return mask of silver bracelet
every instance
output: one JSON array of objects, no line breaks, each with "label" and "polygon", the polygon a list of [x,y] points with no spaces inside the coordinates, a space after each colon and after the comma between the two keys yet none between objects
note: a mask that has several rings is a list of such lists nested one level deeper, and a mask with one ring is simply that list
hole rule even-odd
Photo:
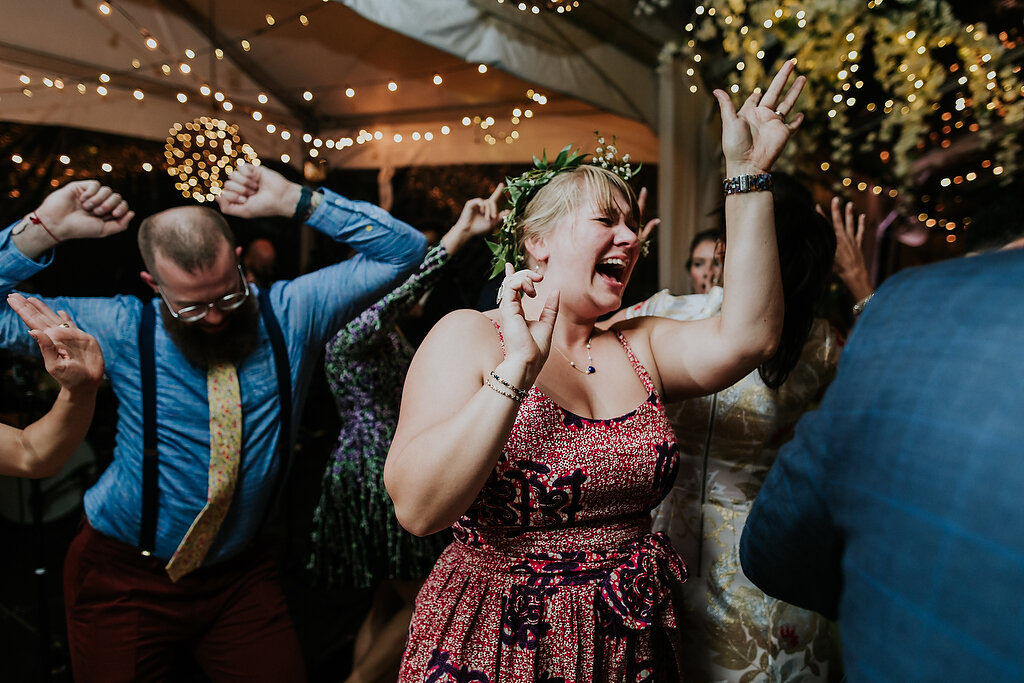
[{"label": "silver bracelet", "polygon": [[873,292],[854,304],[852,308],[852,311],[855,316],[859,316],[864,310],[866,306],[873,296],[874,294]]},{"label": "silver bracelet", "polygon": [[774,186],[770,173],[762,173],[757,175],[741,175],[730,178],[726,178],[723,182],[723,191],[726,196],[734,194],[758,191],[772,191]]}]

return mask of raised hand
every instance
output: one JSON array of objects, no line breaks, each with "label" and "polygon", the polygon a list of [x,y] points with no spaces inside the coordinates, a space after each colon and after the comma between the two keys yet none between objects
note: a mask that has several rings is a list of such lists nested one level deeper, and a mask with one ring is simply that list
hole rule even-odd
[{"label": "raised hand", "polygon": [[505,185],[500,182],[488,198],[475,198],[467,201],[457,221],[447,233],[441,238],[441,243],[449,254],[454,254],[461,246],[474,237],[492,232],[504,218],[508,211],[499,210],[499,202]]},{"label": "raised hand", "polygon": [[723,90],[715,90],[714,94],[719,103],[723,122],[722,145],[727,164],[727,174],[768,172],[784,148],[793,132],[797,130],[804,117],[802,113],[792,111],[806,80],[804,76],[798,76],[786,90],[787,83],[795,68],[795,60],[787,60],[780,69],[765,92],[756,91],[747,98],[740,110],[736,111],[728,95]]},{"label": "raised hand", "polygon": [[102,237],[125,230],[134,215],[120,195],[96,180],[84,180],[68,183],[46,197],[35,213],[52,238],[63,241],[69,239]]},{"label": "raised hand", "polygon": [[832,199],[828,215],[819,205],[817,209],[820,214],[831,220],[835,232],[837,245],[833,269],[850,291],[855,300],[859,301],[870,295],[873,290],[862,250],[862,243],[866,221],[866,215],[861,213],[855,217],[855,208],[852,202],[847,202],[844,210],[841,198],[837,196]]},{"label": "raised hand", "polygon": [[472,236],[486,234],[492,231],[507,213],[507,210],[503,211],[499,209],[499,203],[504,187],[504,183],[499,183],[489,197],[471,199],[466,203],[456,224],[464,226],[465,230]]},{"label": "raised hand", "polygon": [[73,392],[79,389],[94,390],[102,379],[104,371],[104,361],[99,344],[93,337],[79,329],[65,312],[55,313],[41,301],[35,298],[27,298],[17,293],[11,293],[7,299],[8,303],[30,329],[29,333],[39,346],[47,372],[64,388]]},{"label": "raised hand", "polygon": [[[642,248],[645,249],[645,246],[650,236],[657,226],[660,225],[661,218],[652,218],[646,222],[644,226],[638,232],[638,238]],[[645,212],[646,204],[648,197],[648,191],[646,187],[642,187],[637,198],[637,202],[641,217]],[[643,250],[643,255],[646,255],[646,250]]]},{"label": "raised hand", "polygon": [[293,215],[301,193],[301,186],[286,179],[280,174],[266,167],[249,164],[239,165],[228,177],[217,200],[223,214],[247,218],[277,216],[289,217]]},{"label": "raised hand", "polygon": [[500,292],[499,310],[507,357],[521,360],[527,369],[530,385],[539,373],[550,352],[553,329],[558,310],[558,292],[552,293],[548,298],[538,321],[526,321],[521,296],[536,296],[535,284],[543,279],[543,274],[527,269],[515,271],[511,263],[506,263],[505,270],[506,275],[501,285]]}]

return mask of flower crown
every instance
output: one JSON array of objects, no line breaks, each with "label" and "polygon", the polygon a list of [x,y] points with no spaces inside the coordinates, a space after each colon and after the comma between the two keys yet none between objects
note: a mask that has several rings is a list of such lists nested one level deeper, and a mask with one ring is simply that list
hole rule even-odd
[{"label": "flower crown", "polygon": [[[631,167],[628,154],[620,159],[617,155],[616,138],[612,138],[611,144],[606,144],[605,138],[596,133],[598,145],[593,155],[581,153],[570,144],[563,148],[555,159],[549,161],[543,152],[541,159],[533,156],[533,167],[516,178],[507,177],[505,183],[509,198],[508,212],[496,234],[497,241],[486,241],[493,255],[491,278],[504,274],[505,262],[512,263],[517,271],[526,264],[516,234],[516,223],[538,191],[560,173],[574,170],[586,162],[610,170],[627,182],[639,171],[643,164]],[[587,156],[593,157],[587,162]]]}]

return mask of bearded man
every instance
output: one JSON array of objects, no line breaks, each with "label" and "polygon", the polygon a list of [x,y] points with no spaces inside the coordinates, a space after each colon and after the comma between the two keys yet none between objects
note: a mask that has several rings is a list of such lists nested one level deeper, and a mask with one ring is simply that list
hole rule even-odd
[{"label": "bearded man", "polygon": [[[81,329],[98,339],[119,406],[113,462],[85,495],[86,520],[67,553],[64,576],[65,608],[75,681],[167,680],[177,660],[190,652],[211,681],[300,681],[306,678],[302,656],[277,573],[277,555],[260,535],[288,464],[296,424],[319,353],[326,340],[357,313],[389,289],[421,261],[426,246],[421,234],[377,207],[347,199],[328,190],[310,191],[265,168],[246,164],[231,174],[218,200],[222,213],[242,217],[290,216],[356,249],[356,257],[265,289],[250,285],[239,261],[240,251],[224,217],[212,208],[193,206],[169,209],[144,220],[138,239],[146,270],[140,274],[156,295],[147,303],[127,295],[108,298],[42,298],[46,306],[69,312]],[[53,192],[35,211],[0,233],[0,294],[50,265],[53,246],[67,239],[102,237],[125,229],[132,215],[122,198],[95,181],[79,181]],[[36,344],[7,303],[0,304],[0,346],[27,353]]]}]

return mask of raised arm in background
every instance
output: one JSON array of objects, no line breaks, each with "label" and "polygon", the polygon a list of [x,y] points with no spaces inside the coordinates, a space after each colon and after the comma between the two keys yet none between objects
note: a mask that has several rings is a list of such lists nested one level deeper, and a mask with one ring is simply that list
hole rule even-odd
[{"label": "raised arm in background", "polygon": [[95,339],[77,328],[66,312],[55,313],[39,300],[12,293],[7,298],[9,305],[25,322],[38,345],[47,371],[61,386],[54,404],[47,414],[22,430],[6,425],[0,425],[0,475],[36,478],[56,475],[85,437],[93,415],[96,393],[104,372],[103,356]]}]

